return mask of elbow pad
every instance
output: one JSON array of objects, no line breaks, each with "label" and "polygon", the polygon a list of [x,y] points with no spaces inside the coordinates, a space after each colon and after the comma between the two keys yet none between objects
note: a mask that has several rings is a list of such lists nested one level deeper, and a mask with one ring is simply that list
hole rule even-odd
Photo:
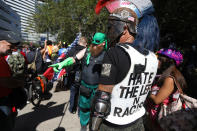
[{"label": "elbow pad", "polygon": [[109,93],[102,91],[97,91],[95,94],[94,100],[92,102],[91,117],[90,130],[92,131],[96,131],[98,130],[101,123],[104,117],[105,118],[110,112],[110,100],[111,96],[110,93]]}]

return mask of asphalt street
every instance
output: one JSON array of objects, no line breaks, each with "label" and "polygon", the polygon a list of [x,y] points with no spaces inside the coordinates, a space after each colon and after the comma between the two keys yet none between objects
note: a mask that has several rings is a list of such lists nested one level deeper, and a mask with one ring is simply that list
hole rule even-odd
[{"label": "asphalt street", "polygon": [[50,92],[52,93],[52,97],[48,100],[46,100],[42,101],[40,106],[38,107],[33,106],[31,103],[21,110],[19,112],[16,120],[15,127],[14,131],[79,131],[80,129],[80,125],[79,118],[77,114],[73,114],[68,111],[70,91],[66,91],[54,92],[53,88]]}]

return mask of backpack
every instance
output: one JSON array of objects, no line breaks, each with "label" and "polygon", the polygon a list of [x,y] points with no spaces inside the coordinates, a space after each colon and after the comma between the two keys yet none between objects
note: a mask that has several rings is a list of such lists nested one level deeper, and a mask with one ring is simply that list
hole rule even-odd
[{"label": "backpack", "polygon": [[38,53],[36,49],[36,53],[33,61],[31,64],[28,64],[28,69],[33,70],[35,73],[36,71],[36,63],[37,55]]},{"label": "backpack", "polygon": [[7,61],[9,65],[12,72],[12,76],[14,77],[18,77],[19,76],[24,75],[26,65],[25,64],[25,59],[23,55],[18,51],[17,52],[13,52],[12,54],[8,56]]}]

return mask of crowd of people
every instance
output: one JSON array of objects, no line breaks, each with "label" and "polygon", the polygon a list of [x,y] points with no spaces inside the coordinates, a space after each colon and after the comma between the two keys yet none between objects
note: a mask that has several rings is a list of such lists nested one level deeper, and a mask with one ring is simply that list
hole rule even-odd
[{"label": "crowd of people", "polygon": [[[108,20],[108,29],[107,34],[96,31],[89,44],[86,37],[82,36],[82,32],[78,33],[74,41],[68,46],[65,42],[54,45],[52,41],[46,40],[42,46],[36,47],[32,44],[22,46],[19,40],[16,40],[13,33],[8,31],[0,32],[0,130],[5,131],[11,131],[14,126],[14,122],[17,115],[17,109],[22,109],[28,100],[28,95],[24,89],[25,83],[24,84],[25,74],[32,73],[36,76],[41,75],[45,77],[52,82],[60,81],[59,75],[68,81],[63,85],[70,90],[69,112],[74,114],[77,113],[80,119],[81,131],[91,130],[92,131],[142,131],[146,130],[155,131],[167,130],[161,127],[158,120],[161,103],[167,105],[178,100],[180,95],[187,87],[186,81],[179,68],[183,60],[183,54],[178,50],[174,48],[165,48],[159,49],[159,29],[157,21],[153,15],[154,9],[150,0],[142,0],[141,4],[138,0],[131,2],[126,0],[104,1],[100,0],[97,5],[95,10],[98,15],[104,5],[110,13]],[[35,68],[33,65],[35,62]]]}]

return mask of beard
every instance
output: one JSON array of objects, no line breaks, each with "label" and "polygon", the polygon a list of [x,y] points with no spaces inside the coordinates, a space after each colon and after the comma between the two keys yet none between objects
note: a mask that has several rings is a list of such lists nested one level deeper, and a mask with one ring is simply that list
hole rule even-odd
[{"label": "beard", "polygon": [[90,46],[90,52],[93,57],[96,57],[100,55],[100,54],[103,50],[103,46],[95,48],[92,46]]}]

